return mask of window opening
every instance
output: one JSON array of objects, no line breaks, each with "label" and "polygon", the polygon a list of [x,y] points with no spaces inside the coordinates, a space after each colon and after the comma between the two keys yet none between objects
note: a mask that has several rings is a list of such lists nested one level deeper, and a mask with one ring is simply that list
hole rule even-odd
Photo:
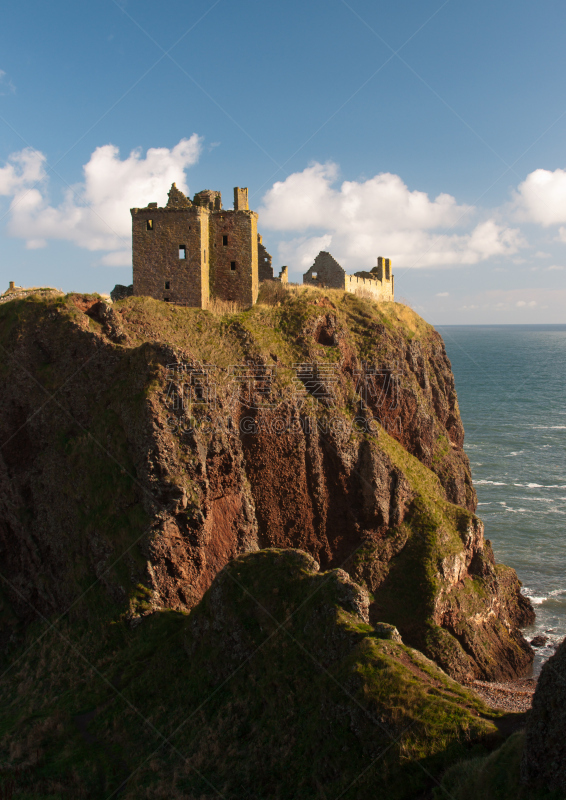
[{"label": "window opening", "polygon": [[231,266],[230,264],[231,271],[235,271],[236,269],[236,263],[235,261],[231,261]]},{"label": "window opening", "polygon": [[147,229],[148,231],[152,231],[153,229],[153,221],[152,219],[148,219],[147,222]]},{"label": "window opening", "polygon": [[164,300],[165,302],[169,302],[169,300],[170,302],[169,297],[165,297]]},{"label": "window opening", "polygon": [[165,289],[168,290],[170,289],[170,281],[165,281]]},{"label": "window opening", "polygon": [[228,237],[227,235],[223,235],[223,246],[227,246],[228,244]]},{"label": "window opening", "polygon": [[179,259],[186,259],[186,246],[184,245],[179,245]]}]

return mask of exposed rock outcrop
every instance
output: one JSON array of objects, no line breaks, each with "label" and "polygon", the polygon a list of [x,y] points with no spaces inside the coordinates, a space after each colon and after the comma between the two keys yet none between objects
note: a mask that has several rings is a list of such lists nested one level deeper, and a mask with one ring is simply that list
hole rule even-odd
[{"label": "exposed rock outcrop", "polygon": [[[259,305],[245,312],[223,317],[142,298],[127,299],[114,309],[97,300],[82,305],[72,299],[19,304],[16,314],[0,315],[3,379],[0,409],[0,496],[0,569],[12,579],[5,591],[12,622],[72,609],[77,614],[128,604],[138,583],[147,586],[153,607],[193,608],[221,569],[238,554],[266,547],[301,547],[326,569],[341,568],[373,593],[368,619],[396,627],[405,643],[419,648],[456,678],[497,678],[521,675],[532,659],[532,651],[518,629],[534,616],[513,570],[497,564],[475,513],[476,505],[452,373],[440,335],[411,311],[397,304],[376,305],[351,295],[306,291],[290,295],[274,309]],[[3,636],[10,636],[11,622],[5,621]]]},{"label": "exposed rock outcrop", "polygon": [[[151,613],[145,609],[131,618],[66,626],[63,637],[59,627],[39,626],[12,656],[17,668],[0,670],[1,780],[13,778],[14,797],[104,800],[114,796],[130,800],[145,798],[328,798],[412,800],[429,797],[449,764],[499,743],[499,713],[485,706],[478,696],[455,682],[421,653],[402,644],[393,626],[368,624],[368,593],[339,568],[324,572],[310,555],[294,549],[270,549],[238,556],[223,568],[189,616],[164,609]],[[8,699],[17,698],[17,715]]]},{"label": "exposed rock outcrop", "polygon": [[534,695],[532,709],[528,718],[521,770],[523,780],[528,784],[542,785],[554,791],[566,792],[566,639],[543,666]]}]

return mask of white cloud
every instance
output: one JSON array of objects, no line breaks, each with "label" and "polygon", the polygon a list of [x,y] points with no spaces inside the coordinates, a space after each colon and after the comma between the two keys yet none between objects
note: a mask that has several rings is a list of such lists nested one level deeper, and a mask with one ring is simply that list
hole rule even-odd
[{"label": "white cloud", "polygon": [[7,76],[6,71],[0,70],[0,95],[15,94],[16,89],[11,79]]},{"label": "white cloud", "polygon": [[329,233],[319,237],[300,237],[285,242],[281,242],[279,246],[279,257],[282,264],[292,265],[297,264],[307,268],[311,266],[317,254],[322,250],[328,250],[332,241],[332,237]]},{"label": "white cloud", "polygon": [[184,139],[172,148],[150,148],[143,158],[140,150],[134,150],[123,161],[116,146],[108,145],[97,148],[83,168],[84,180],[65,191],[63,202],[55,206],[50,204],[46,194],[45,157],[40,153],[27,149],[11,155],[5,167],[0,168],[0,194],[11,195],[12,199],[8,229],[10,234],[27,240],[27,248],[41,247],[50,239],[68,240],[91,251],[104,250],[110,251],[101,261],[108,265],[126,265],[131,263],[131,224],[130,207],[143,207],[149,202],[165,203],[167,190],[174,181],[182,191],[188,192],[184,170],[197,162],[201,151],[202,139],[194,133],[189,139]]},{"label": "white cloud", "polygon": [[[545,227],[566,222],[566,171],[559,169],[553,171],[538,169],[530,173],[525,180],[519,186],[515,198],[515,202],[519,217],[521,219],[539,224]],[[564,242],[564,229],[560,229],[561,237]]]},{"label": "white cloud", "polygon": [[562,271],[566,268],[565,267],[560,265],[552,265],[545,268],[545,271]]},{"label": "white cloud", "polygon": [[[505,227],[491,219],[477,220],[478,213],[474,207],[458,204],[454,197],[442,193],[433,200],[424,192],[410,191],[399,176],[389,173],[380,174],[364,181],[345,181],[337,189],[338,167],[332,163],[323,164],[315,163],[301,172],[292,174],[285,181],[277,182],[265,195],[259,210],[261,228],[305,234],[300,237],[284,243],[279,250],[283,262],[308,268],[319,249],[330,249],[335,258],[349,271],[374,266],[378,255],[390,257],[396,267],[429,267],[459,264],[474,264],[495,255],[509,255],[516,252],[524,243],[518,230]],[[471,227],[470,220],[476,217],[475,227]],[[454,233],[457,228],[465,228],[463,233]],[[325,248],[318,246],[323,239]]]},{"label": "white cloud", "polygon": [[30,239],[26,241],[26,249],[39,249],[43,248],[47,245],[47,241],[44,239]]},{"label": "white cloud", "polygon": [[449,292],[440,292],[435,295],[438,297],[447,297],[449,296]]},{"label": "white cloud", "polygon": [[0,195],[11,196],[32,185],[45,179],[45,155],[31,148],[26,148],[9,156],[6,166],[0,168]]},{"label": "white cloud", "polygon": [[106,266],[129,266],[132,262],[132,255],[131,248],[127,249],[119,250],[108,253],[100,259],[100,264]]}]

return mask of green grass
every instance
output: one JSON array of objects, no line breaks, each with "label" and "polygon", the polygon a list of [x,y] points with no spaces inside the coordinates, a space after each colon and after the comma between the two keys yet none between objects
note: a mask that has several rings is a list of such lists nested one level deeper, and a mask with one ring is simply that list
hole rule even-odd
[{"label": "green grass", "polygon": [[[164,610],[144,618],[133,630],[126,621],[88,626],[64,625],[46,636],[0,680],[0,757],[6,766],[31,765],[30,779],[59,798],[77,797],[106,798],[127,778],[123,797],[214,797],[211,783],[229,798],[366,798],[374,793],[396,800],[411,799],[434,786],[435,779],[455,759],[491,748],[498,738],[494,721],[500,716],[414,651],[393,641],[376,638],[374,630],[353,613],[352,599],[357,592],[336,573],[314,573],[311,558],[296,551],[270,550],[238,557],[218,578],[190,616]],[[41,631],[39,626],[28,635],[31,644]]]},{"label": "green grass", "polygon": [[526,786],[520,781],[520,767],[524,744],[524,732],[519,732],[512,735],[498,750],[484,757],[458,762],[447,771],[442,781],[441,787],[435,791],[434,797],[440,799],[449,796],[454,800],[509,800],[563,800],[563,793],[549,790],[544,787]]}]

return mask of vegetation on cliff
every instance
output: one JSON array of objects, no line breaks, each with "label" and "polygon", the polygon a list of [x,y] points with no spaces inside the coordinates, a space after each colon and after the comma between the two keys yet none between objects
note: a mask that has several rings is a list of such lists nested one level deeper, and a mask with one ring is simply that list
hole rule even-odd
[{"label": "vegetation on cliff", "polygon": [[376,631],[367,621],[368,595],[341,570],[320,573],[312,557],[297,550],[266,550],[237,557],[219,575],[191,615],[163,610],[129,622],[123,617],[112,624],[32,626],[23,645],[9,653],[12,665],[0,681],[0,743],[6,766],[0,774],[6,784],[15,769],[18,797],[29,800],[42,796],[53,798],[215,798],[365,798],[372,796],[411,800],[436,787],[443,770],[456,759],[491,748],[500,738],[496,726],[502,715],[488,708],[419,653],[396,641],[395,631],[384,626]]},{"label": "vegetation on cliff", "polygon": [[[9,710],[1,720],[5,764],[31,764],[34,745],[40,753],[37,769],[79,792],[92,781],[117,788],[140,752],[146,755],[143,782],[127,784],[132,797],[147,785],[148,797],[174,796],[175,779],[198,797],[216,796],[206,781],[229,782],[233,771],[244,796],[291,797],[298,780],[306,780],[307,797],[363,796],[362,788],[387,780],[389,797],[418,797],[468,742],[493,742],[493,714],[411,647],[423,651],[455,679],[509,677],[522,673],[533,656],[518,627],[533,618],[514,571],[496,563],[478,518],[452,373],[440,336],[409,308],[395,303],[379,304],[347,293],[264,286],[259,305],[247,310],[217,307],[211,311],[175,307],[146,298],[129,297],[111,307],[94,296],[32,297],[0,307],[0,436],[0,571],[3,576],[0,639],[7,647],[0,689]],[[342,586],[355,579],[366,599],[348,622],[344,608],[332,616],[309,604],[280,550],[297,548],[310,554]],[[301,665],[267,611],[280,623],[287,607],[298,610],[292,633],[305,649],[310,641],[321,664]],[[177,746],[190,757],[187,763],[167,744],[151,768],[153,750],[175,729],[174,721],[195,714]],[[241,567],[250,597],[212,602]],[[228,650],[250,655],[224,690],[220,678],[234,661]],[[384,768],[345,785],[368,759],[377,758]],[[302,561],[300,586],[326,586]],[[333,693],[337,678],[353,697],[343,707]],[[397,627],[405,644],[376,635]],[[205,714],[197,700],[211,689],[214,699]],[[277,630],[272,639],[252,658],[264,632]],[[313,754],[321,752],[323,771],[310,770]],[[307,732],[326,731],[314,750]],[[176,772],[159,785],[168,763]],[[288,778],[274,764],[291,764]],[[260,598],[264,612],[245,603]],[[355,717],[362,697],[366,716]],[[280,725],[289,701],[289,721]],[[230,798],[241,790],[230,782]]]},{"label": "vegetation on cliff", "polygon": [[[371,616],[396,625],[407,642],[422,649],[455,677],[506,677],[522,672],[533,656],[517,628],[533,617],[513,571],[495,563],[480,522],[473,514],[476,504],[450,366],[439,334],[409,309],[396,303],[378,304],[346,293],[305,290],[285,293],[280,301],[226,314],[170,306],[147,298],[128,298],[111,308],[95,297],[35,298],[5,304],[0,310],[0,367],[4,373],[0,426],[3,442],[0,475],[7,499],[2,510],[3,565],[15,584],[4,588],[14,619],[33,620],[38,605],[45,614],[73,607],[80,617],[128,603],[140,583],[149,590],[153,606],[188,610],[195,605],[220,569],[236,554],[266,546],[299,547],[309,552],[325,567],[342,566],[375,595]],[[73,605],[91,584],[86,601]]]},{"label": "vegetation on cliff", "polygon": [[497,750],[489,755],[458,763],[449,769],[443,780],[441,792],[448,793],[456,800],[474,800],[477,796],[489,800],[563,800],[566,792],[566,743],[564,735],[566,718],[566,643],[564,640],[555,653],[543,666],[533,699],[533,706],[527,717],[526,730],[515,734]]}]

